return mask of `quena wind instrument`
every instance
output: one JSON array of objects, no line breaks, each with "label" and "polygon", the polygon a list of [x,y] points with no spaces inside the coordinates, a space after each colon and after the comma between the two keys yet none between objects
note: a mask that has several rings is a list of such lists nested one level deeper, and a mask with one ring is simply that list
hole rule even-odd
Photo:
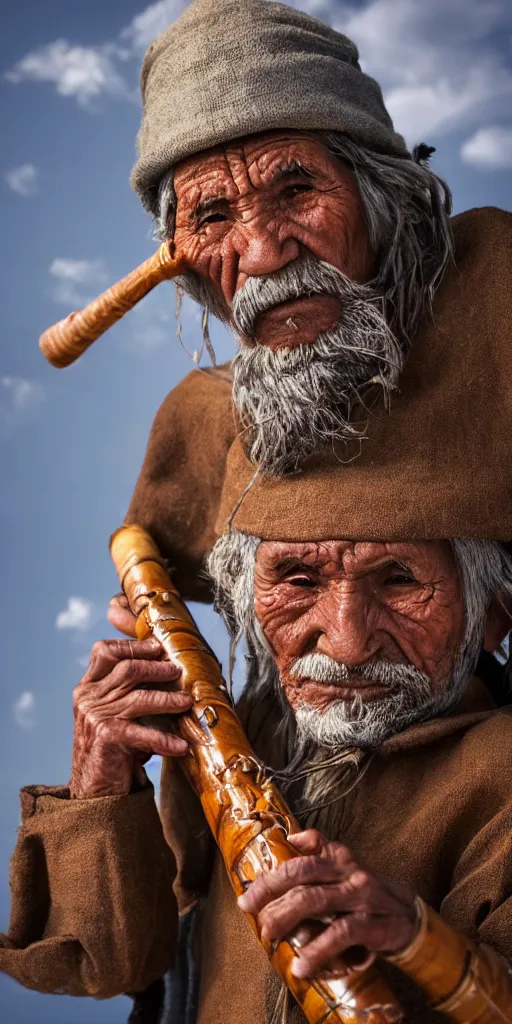
[{"label": "quena wind instrument", "polygon": [[[199,796],[207,822],[221,851],[232,886],[238,897],[259,873],[268,871],[298,854],[286,837],[300,828],[279,792],[269,779],[243,732],[222,677],[220,665],[202,637],[172,582],[152,538],[138,525],[128,525],[120,528],[111,538],[111,553],[120,581],[132,610],[137,617],[136,630],[139,640],[154,635],[162,646],[168,658],[182,669],[180,685],[192,694],[194,702],[190,712],[177,718],[176,727],[189,744],[190,752],[180,759],[180,764]],[[291,972],[291,964],[303,945],[326,924],[308,920],[280,943],[271,943],[260,936],[256,919],[248,914],[251,925],[277,972],[293,994],[310,1024],[396,1024],[404,1019],[401,1007],[374,964],[361,970],[351,969],[342,977],[306,980],[296,978]]]}]

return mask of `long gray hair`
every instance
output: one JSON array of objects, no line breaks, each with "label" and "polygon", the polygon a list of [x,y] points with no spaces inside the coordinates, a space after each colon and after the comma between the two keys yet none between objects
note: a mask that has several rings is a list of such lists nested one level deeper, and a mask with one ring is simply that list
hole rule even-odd
[{"label": "long gray hair", "polygon": [[[328,150],[350,168],[356,177],[367,221],[371,244],[376,256],[377,269],[375,278],[368,284],[383,297],[389,328],[406,347],[422,317],[431,310],[433,297],[447,267],[453,258],[453,239],[450,222],[451,194],[449,186],[428,167],[428,159],[433,149],[422,144],[413,150],[413,159],[396,157],[367,150],[342,133],[318,133]],[[157,239],[173,238],[177,204],[172,169],[162,179],[159,186],[158,213],[155,226]],[[186,293],[219,318],[225,320],[226,314],[213,288],[190,272],[176,279],[178,293]],[[207,332],[207,317],[203,318],[203,328]]]}]

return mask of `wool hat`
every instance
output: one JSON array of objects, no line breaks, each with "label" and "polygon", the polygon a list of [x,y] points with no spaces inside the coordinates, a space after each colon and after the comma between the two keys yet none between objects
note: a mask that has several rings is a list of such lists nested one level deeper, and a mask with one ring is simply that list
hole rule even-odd
[{"label": "wool hat", "polygon": [[377,81],[360,71],[357,47],[347,37],[309,15],[285,5],[264,0],[195,0],[149,47],[143,59],[141,74],[143,117],[137,142],[139,157],[131,176],[132,185],[148,212],[156,213],[159,181],[178,161],[227,141],[275,128],[344,132],[361,145],[379,152],[410,158],[403,136],[395,132]]}]

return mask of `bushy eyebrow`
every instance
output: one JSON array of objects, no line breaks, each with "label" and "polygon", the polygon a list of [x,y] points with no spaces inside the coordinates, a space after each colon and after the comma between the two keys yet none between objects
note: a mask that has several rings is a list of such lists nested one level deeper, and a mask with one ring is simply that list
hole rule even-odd
[{"label": "bushy eyebrow", "polygon": [[314,173],[299,161],[295,160],[280,165],[270,179],[272,182],[282,180],[288,177],[292,177],[300,175],[310,178],[314,178]]}]

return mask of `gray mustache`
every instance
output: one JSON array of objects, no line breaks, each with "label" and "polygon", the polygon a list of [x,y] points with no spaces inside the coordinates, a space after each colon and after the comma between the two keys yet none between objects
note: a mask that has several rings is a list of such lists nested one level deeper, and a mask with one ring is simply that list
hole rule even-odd
[{"label": "gray mustache", "polygon": [[389,662],[383,659],[375,660],[354,667],[339,662],[324,654],[318,653],[303,656],[295,660],[290,669],[290,675],[294,678],[304,680],[310,680],[334,685],[343,683],[348,684],[358,678],[394,689],[413,684],[431,689],[431,681],[429,677],[411,664]]},{"label": "gray mustache", "polygon": [[370,288],[352,281],[336,268],[329,264],[308,255],[298,258],[272,274],[249,278],[235,295],[231,308],[233,322],[237,330],[246,337],[253,338],[256,319],[275,306],[285,302],[318,294],[341,297],[345,303],[368,300],[375,296]]}]

